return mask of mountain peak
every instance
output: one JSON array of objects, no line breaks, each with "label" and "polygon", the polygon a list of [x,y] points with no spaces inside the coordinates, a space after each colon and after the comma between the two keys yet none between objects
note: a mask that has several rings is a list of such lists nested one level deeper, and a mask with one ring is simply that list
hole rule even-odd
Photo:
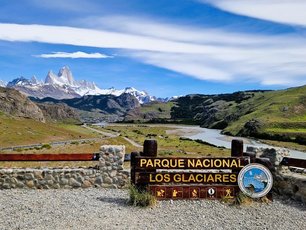
[{"label": "mountain peak", "polygon": [[129,94],[134,96],[142,104],[148,103],[156,100],[156,98],[151,96],[144,91],[140,91],[132,87],[127,87],[124,89],[120,89],[118,90],[113,87],[106,89],[100,89],[94,82],[90,82],[85,80],[79,80],[81,81],[74,80],[71,70],[68,66],[63,66],[59,71],[57,75],[52,72],[54,71],[49,70],[44,82],[40,81],[34,76],[29,80],[22,77],[14,80],[8,83],[7,87],[14,88],[24,92],[29,95],[42,98],[46,96],[58,99],[67,98],[71,98],[78,97],[86,95],[110,95],[119,96],[123,94]]},{"label": "mountain peak", "polygon": [[33,75],[30,81],[31,81],[32,84],[39,84],[39,82],[36,77],[37,76]]},{"label": "mountain peak", "polygon": [[7,87],[15,86],[19,86],[28,85],[32,83],[27,79],[22,76],[20,77],[15,79],[7,84]]},{"label": "mountain peak", "polygon": [[52,84],[50,85],[56,84],[56,80],[57,76],[54,74],[52,70],[49,70],[47,75],[45,79],[45,83],[48,84]]},{"label": "mountain peak", "polygon": [[1,80],[0,81],[0,87],[6,87],[7,83]]},{"label": "mountain peak", "polygon": [[58,74],[58,77],[63,79],[63,81],[67,81],[70,85],[74,85],[74,81],[72,73],[69,67],[67,66],[63,66],[60,70]]}]

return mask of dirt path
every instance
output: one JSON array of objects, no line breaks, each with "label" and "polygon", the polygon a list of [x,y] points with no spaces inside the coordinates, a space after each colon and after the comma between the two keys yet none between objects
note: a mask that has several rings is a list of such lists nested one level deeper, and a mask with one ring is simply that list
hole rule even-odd
[{"label": "dirt path", "polygon": [[[83,125],[83,127],[95,132],[99,133],[105,136],[113,138],[120,136],[120,134],[118,133],[110,133],[106,132],[96,129],[93,128],[86,125]],[[123,139],[124,139],[134,146],[135,147],[140,148],[144,147],[143,146],[130,139],[126,137],[123,137]]]}]

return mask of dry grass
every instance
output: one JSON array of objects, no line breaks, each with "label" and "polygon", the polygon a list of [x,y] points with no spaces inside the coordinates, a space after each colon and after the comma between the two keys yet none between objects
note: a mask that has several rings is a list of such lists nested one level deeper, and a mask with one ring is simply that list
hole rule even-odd
[{"label": "dry grass", "polygon": [[5,115],[0,115],[0,147],[4,147],[21,145],[25,145],[41,143],[47,143],[55,141],[71,140],[76,139],[94,138],[100,136],[95,133],[80,126],[74,125],[65,124],[47,123],[38,122],[30,119],[20,118],[15,118],[9,117]]}]

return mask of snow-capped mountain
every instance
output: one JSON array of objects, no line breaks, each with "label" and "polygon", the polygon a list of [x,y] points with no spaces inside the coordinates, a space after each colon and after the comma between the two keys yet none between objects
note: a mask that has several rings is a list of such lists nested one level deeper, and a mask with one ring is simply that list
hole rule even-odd
[{"label": "snow-capped mountain", "polygon": [[101,89],[93,82],[89,82],[85,80],[78,81],[74,80],[72,73],[68,66],[63,66],[59,71],[57,75],[50,70],[47,75],[44,82],[38,80],[34,75],[30,80],[22,77],[15,79],[7,84],[7,87],[14,88],[26,94],[26,95],[41,98],[47,97],[51,97],[57,99],[64,99],[75,98],[80,97],[86,95],[112,95],[119,96],[125,93],[135,96],[138,100],[141,105],[147,103],[158,100],[154,97],[149,95],[144,91],[140,91],[132,87],[128,87],[124,89],[118,90],[114,88],[106,89]]},{"label": "snow-capped mountain", "polygon": [[7,83],[1,80],[0,81],[0,87],[6,87]]}]

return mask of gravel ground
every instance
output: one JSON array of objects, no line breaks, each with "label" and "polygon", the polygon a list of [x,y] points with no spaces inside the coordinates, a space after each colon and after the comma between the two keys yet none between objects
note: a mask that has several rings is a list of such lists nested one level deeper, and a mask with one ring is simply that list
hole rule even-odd
[{"label": "gravel ground", "polygon": [[155,208],[139,208],[128,206],[126,203],[128,198],[127,190],[99,189],[91,189],[81,190],[4,190],[0,191],[0,229],[6,230],[13,229],[37,229],[41,230],[46,229],[59,229],[63,230],[68,229],[183,229],[291,229],[306,229],[306,207],[302,204],[287,200],[283,200],[276,198],[274,202],[270,204],[253,204],[247,207],[241,205],[240,207],[223,204],[218,201],[201,200],[191,201],[160,201]]}]

